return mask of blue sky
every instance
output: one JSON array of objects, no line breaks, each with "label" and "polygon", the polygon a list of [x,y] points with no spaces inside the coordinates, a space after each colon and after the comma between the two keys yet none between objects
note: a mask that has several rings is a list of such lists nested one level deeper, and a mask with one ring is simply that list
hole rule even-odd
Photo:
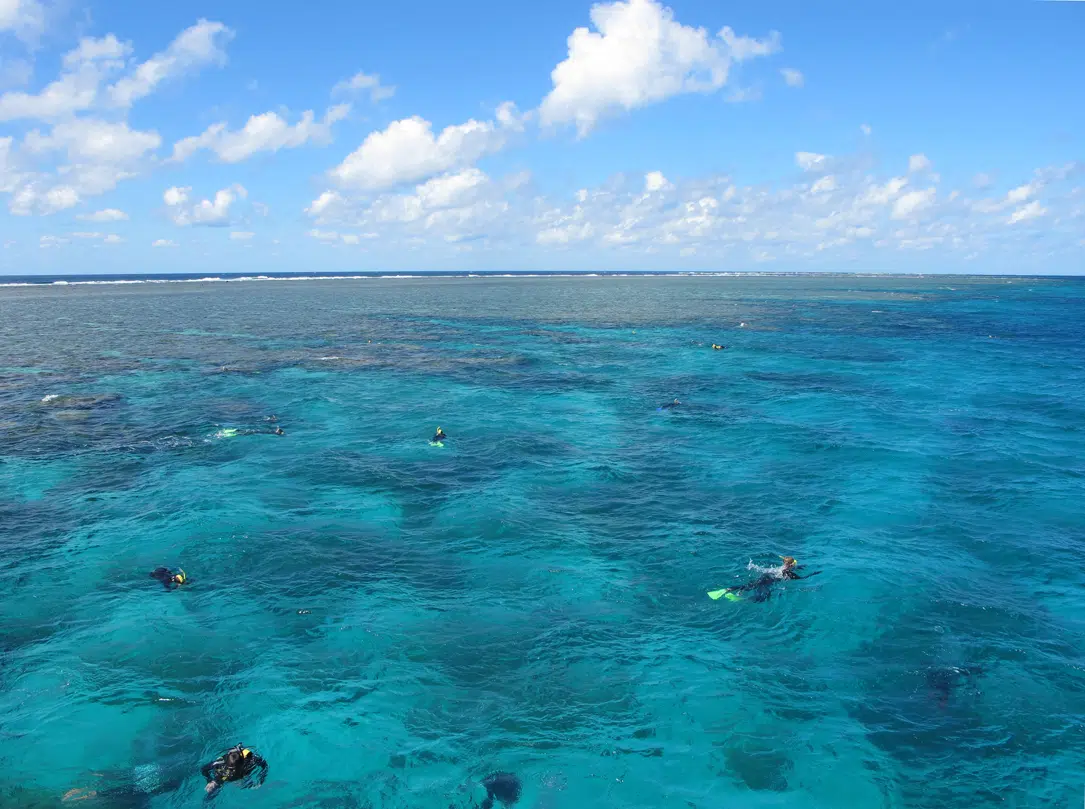
[{"label": "blue sky", "polygon": [[100,272],[191,272],[594,269],[935,271],[1080,273],[1085,271],[1085,117],[1080,84],[1085,72],[1085,2],[854,4],[725,4],[701,0],[588,2],[359,4],[171,3],[0,0],[0,274]]}]

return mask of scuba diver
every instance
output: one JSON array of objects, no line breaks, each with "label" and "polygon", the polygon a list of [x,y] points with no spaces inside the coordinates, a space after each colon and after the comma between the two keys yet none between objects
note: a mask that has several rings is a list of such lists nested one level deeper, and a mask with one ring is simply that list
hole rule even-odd
[{"label": "scuba diver", "polygon": [[795,580],[812,577],[821,573],[820,571],[804,575],[800,575],[796,572],[798,567],[797,562],[793,556],[780,556],[784,564],[780,567],[764,571],[760,577],[752,582],[742,585],[709,592],[708,596],[714,600],[724,597],[731,601],[739,600],[737,593],[752,591],[751,601],[762,602],[768,600],[771,596],[772,587],[778,582],[784,580]]},{"label": "scuba diver", "polygon": [[150,577],[160,581],[167,590],[175,589],[187,582],[187,576],[182,569],[175,570],[164,567],[159,567],[150,573]]},{"label": "scuba diver", "polygon": [[679,399],[675,398],[673,402],[667,403],[663,405],[658,409],[665,410],[673,408],[682,404]]},{"label": "scuba diver", "polygon": [[445,434],[440,426],[438,426],[435,434],[431,441],[433,443],[437,443],[442,442],[447,439],[447,435]]},{"label": "scuba diver", "polygon": [[[208,798],[213,797],[221,786],[227,782],[247,780],[243,788],[258,787],[264,783],[268,770],[268,764],[263,758],[241,744],[238,744],[201,769],[201,773],[207,780],[205,791]],[[256,769],[261,770],[255,778],[250,778]]]},{"label": "scuba diver", "polygon": [[712,349],[715,350],[723,350],[729,347],[725,345],[713,344],[712,345]]},{"label": "scuba diver", "polygon": [[504,807],[511,807],[518,801],[521,795],[522,786],[519,777],[512,773],[504,772],[497,772],[486,777],[481,781],[487,792],[487,795],[479,809],[492,809],[496,798]]}]

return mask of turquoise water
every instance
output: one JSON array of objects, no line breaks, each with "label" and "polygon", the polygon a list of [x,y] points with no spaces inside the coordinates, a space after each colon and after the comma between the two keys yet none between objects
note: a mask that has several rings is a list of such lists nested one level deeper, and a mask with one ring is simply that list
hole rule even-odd
[{"label": "turquoise water", "polygon": [[[1085,519],[1085,283],[1076,280],[794,277],[788,278],[580,278],[311,281],[0,288],[0,806],[200,806],[199,766],[239,740],[268,758],[271,774],[261,790],[223,789],[219,807],[468,807],[485,796],[477,781],[495,769],[521,775],[524,807],[1075,807],[1085,785]],[[748,581],[780,554],[794,554],[818,578],[780,584],[766,603],[710,601],[705,591]],[[157,565],[181,565],[191,584],[169,593],[147,575]],[[287,434],[219,437],[224,429],[266,430],[273,413]],[[443,449],[427,443],[438,424],[450,435]]]}]

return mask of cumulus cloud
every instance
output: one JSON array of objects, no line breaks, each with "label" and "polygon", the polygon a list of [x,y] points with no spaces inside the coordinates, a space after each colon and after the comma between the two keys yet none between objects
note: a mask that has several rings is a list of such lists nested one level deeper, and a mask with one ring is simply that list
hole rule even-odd
[{"label": "cumulus cloud", "polygon": [[234,32],[222,23],[201,19],[194,25],[181,32],[164,51],[158,53],[137,66],[131,74],[122,78],[109,88],[108,95],[112,106],[127,107],[152,93],[163,82],[184,74],[195,72],[208,65],[223,65],[226,60],[225,46],[234,36]]},{"label": "cumulus cloud", "polygon": [[20,174],[17,182],[7,189],[13,196],[8,207],[15,215],[41,214],[45,215],[72,207],[86,198],[110,191],[122,180],[136,176],[162,141],[157,133],[132,130],[127,123],[84,118],[60,123],[44,134],[35,128],[23,138],[21,153],[22,159],[60,161],[53,174],[27,170]]},{"label": "cumulus cloud", "polygon": [[382,86],[379,74],[367,74],[363,72],[359,72],[349,79],[339,82],[333,88],[332,94],[368,93],[371,101],[375,103],[393,96],[396,90],[394,86]]},{"label": "cumulus cloud", "polygon": [[798,167],[805,172],[816,172],[827,168],[829,159],[826,155],[809,152],[797,152],[795,156],[795,160]]},{"label": "cumulus cloud", "polygon": [[108,192],[124,180],[137,176],[154,164],[161,139],[157,132],[133,129],[124,119],[131,104],[148,95],[164,82],[224,59],[223,47],[233,34],[223,24],[204,20],[181,32],[166,50],[139,64],[131,65],[132,45],[111,34],[98,38],[84,36],[75,47],[62,56],[59,76],[37,93],[14,91],[0,95],[0,121],[36,120],[54,124],[51,129],[34,128],[25,135],[15,156],[9,139],[3,159],[8,163],[0,173],[0,192],[10,194],[9,209],[14,215],[46,215],[69,209],[91,197]]},{"label": "cumulus cloud", "polygon": [[247,190],[243,187],[237,184],[217,191],[213,200],[204,199],[190,206],[191,187],[171,187],[164,192],[163,199],[171,219],[177,226],[197,226],[220,227],[229,226],[233,221],[232,207],[234,203],[247,197]]},{"label": "cumulus cloud", "polygon": [[929,159],[923,154],[916,154],[909,157],[909,173],[919,173],[931,170],[932,165]]},{"label": "cumulus cloud", "polygon": [[511,131],[517,131],[523,125],[512,104],[503,104],[497,111],[496,120],[482,122],[472,119],[462,124],[448,126],[439,133],[434,134],[431,122],[417,116],[392,122],[386,129],[369,134],[359,147],[328,173],[330,178],[342,187],[369,191],[389,188],[406,183],[415,182],[446,172],[469,166],[481,158],[503,148]]},{"label": "cumulus cloud", "polygon": [[102,38],[83,38],[77,47],[65,54],[60,75],[37,94],[13,91],[0,95],[0,121],[27,119],[53,120],[91,109],[98,102],[100,85],[109,76],[123,69],[126,57],[131,53],[131,47],[110,34]]},{"label": "cumulus cloud", "polygon": [[176,242],[168,239],[158,239],[153,242],[151,246],[154,248],[175,248],[179,246]]},{"label": "cumulus cloud", "polygon": [[801,71],[793,68],[784,68],[780,71],[786,84],[791,87],[800,88],[804,86],[805,79]]},{"label": "cumulus cloud", "polygon": [[84,221],[99,222],[124,221],[129,219],[128,214],[123,211],[116,209],[110,208],[101,210],[88,214],[80,214],[76,218]]},{"label": "cumulus cloud", "polygon": [[675,21],[673,11],[655,0],[620,0],[593,5],[589,15],[595,30],[579,27],[568,37],[568,57],[554,68],[551,75],[553,87],[538,109],[544,125],[575,124],[579,137],[588,134],[604,116],[653,104],[679,94],[716,92],[726,84],[732,63],[772,54],[780,49],[779,35],[774,32],[764,41],[737,35],[727,26],[711,37],[705,29],[687,26]]},{"label": "cumulus cloud", "polygon": [[43,30],[45,22],[45,8],[39,0],[0,0],[0,33],[10,33],[29,44],[33,43]]},{"label": "cumulus cloud", "polygon": [[[866,159],[810,154],[802,163],[814,169],[783,185],[741,185],[724,176],[671,180],[658,173],[613,177],[597,188],[582,188],[563,200],[542,196],[518,178],[494,179],[473,166],[440,174],[402,192],[354,197],[332,189],[317,196],[306,210],[313,225],[312,238],[342,247],[373,233],[375,249],[408,250],[445,244],[508,251],[562,252],[562,262],[659,267],[661,261],[681,259],[683,251],[701,261],[737,267],[787,261],[787,266],[912,266],[905,257],[917,251],[936,252],[951,264],[989,255],[1001,261],[1009,251],[1006,239],[1018,239],[1024,251],[1042,238],[1069,251],[1081,235],[1072,223],[1085,221],[1085,192],[1065,191],[1056,199],[1054,189],[1071,186],[1072,171],[1038,171],[1032,181],[1044,183],[1044,205],[1029,200],[994,212],[981,210],[965,190],[910,186],[909,175],[880,175]],[[1066,223],[1059,229],[1045,223]],[[1016,218],[1014,209],[1027,206]]]},{"label": "cumulus cloud", "polygon": [[645,175],[645,192],[656,192],[670,187],[670,184],[662,172],[654,171]]},{"label": "cumulus cloud", "polygon": [[221,162],[230,163],[240,162],[260,153],[273,153],[283,149],[297,148],[308,143],[325,144],[331,141],[331,127],[350,113],[350,104],[335,105],[327,110],[322,121],[317,122],[311,110],[305,111],[297,123],[292,126],[274,111],[251,116],[243,128],[236,131],[229,131],[226,123],[216,123],[207,128],[201,135],[186,138],[175,143],[171,161],[182,162],[201,149],[211,150]]},{"label": "cumulus cloud", "polygon": [[932,187],[922,190],[916,190],[902,194],[894,203],[892,214],[892,219],[905,219],[913,217],[931,208],[935,201],[936,189]]},{"label": "cumulus cloud", "polygon": [[[132,46],[119,40],[112,34],[99,38],[84,37],[74,49],[64,55],[60,75],[37,94],[15,91],[0,94],[0,121],[23,119],[54,120],[99,107],[127,107],[150,94],[163,82],[198,70],[207,64],[222,63],[225,58],[223,47],[233,34],[224,24],[202,20],[195,25],[181,32],[168,49],[137,66],[109,87],[102,86],[112,78],[125,72]],[[2,4],[12,0],[0,0]]]},{"label": "cumulus cloud", "polygon": [[46,136],[35,129],[26,135],[23,145],[25,150],[32,154],[43,154],[55,151],[63,151],[70,162],[74,164],[86,163],[116,165],[126,165],[138,160],[161,145],[161,139],[157,132],[132,130],[125,122],[115,123],[90,119],[80,119],[56,125]]},{"label": "cumulus cloud", "polygon": [[1008,224],[1013,225],[1043,216],[1047,213],[1047,209],[1043,207],[1039,201],[1034,200],[1028,204],[1021,207],[1014,211],[1008,220]]}]

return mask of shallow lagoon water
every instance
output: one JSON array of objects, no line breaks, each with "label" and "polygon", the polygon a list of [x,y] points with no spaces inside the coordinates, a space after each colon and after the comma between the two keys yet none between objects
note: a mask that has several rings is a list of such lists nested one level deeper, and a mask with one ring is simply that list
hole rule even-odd
[{"label": "shallow lagoon water", "polygon": [[[521,774],[524,807],[952,807],[1069,805],[1085,787],[1085,518],[1085,284],[1077,280],[809,277],[370,279],[0,288],[0,806],[200,806],[199,766],[239,740],[264,754],[272,769],[262,790],[224,789],[220,807],[468,807],[485,796],[477,782],[495,769]],[[709,601],[705,591],[746,581],[779,554],[794,554],[817,578],[779,585],[767,603]],[[146,575],[159,564],[183,566],[191,584],[168,593]],[[223,430],[266,429],[273,413],[287,434],[220,437]],[[443,449],[427,444],[438,423],[451,436]]]}]

